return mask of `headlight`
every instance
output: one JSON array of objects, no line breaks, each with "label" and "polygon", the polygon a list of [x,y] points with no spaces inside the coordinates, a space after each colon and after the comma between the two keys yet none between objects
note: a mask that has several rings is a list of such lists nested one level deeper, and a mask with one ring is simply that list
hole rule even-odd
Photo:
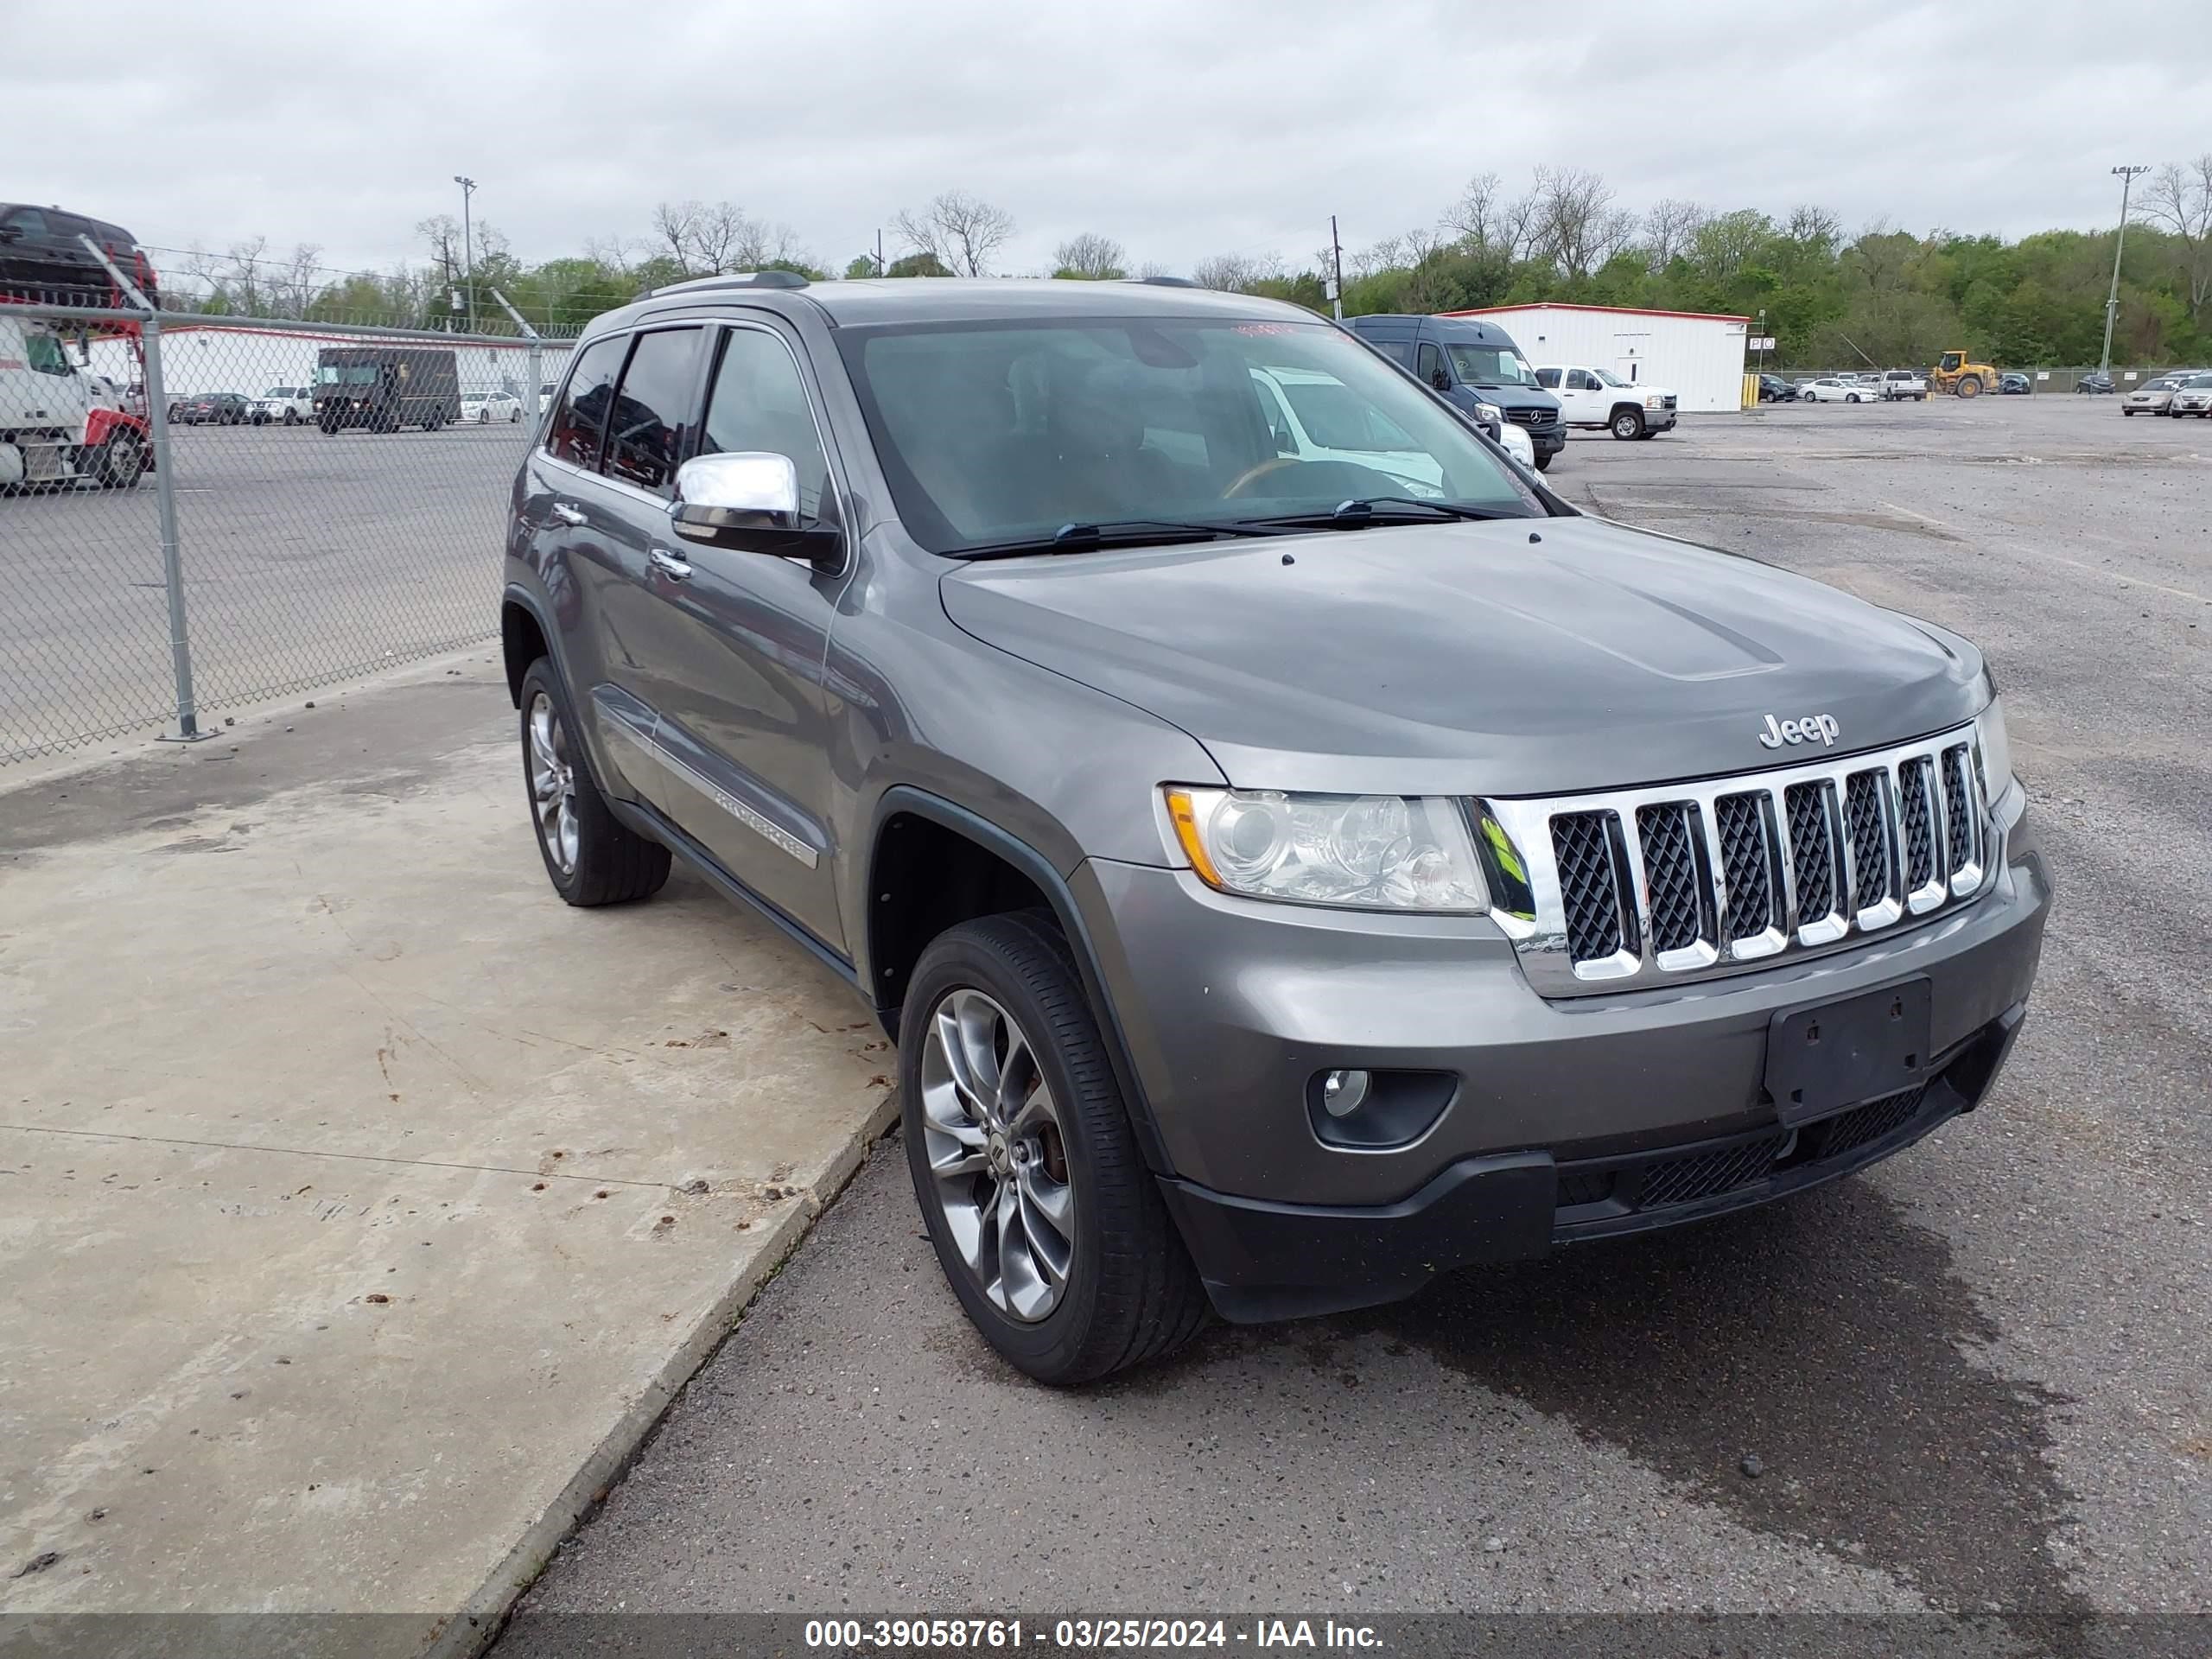
[{"label": "headlight", "polygon": [[1993,699],[1977,719],[1976,728],[1982,768],[1982,779],[1985,798],[1993,804],[2008,788],[2012,778],[2008,737],[2000,700]]},{"label": "headlight", "polygon": [[1489,901],[1464,817],[1455,801],[1441,798],[1303,794],[1167,785],[1163,791],[1178,844],[1198,877],[1219,891],[1253,898],[1352,908],[1464,913],[1486,912]]},{"label": "headlight", "polygon": [[1663,394],[1647,394],[1643,400],[1646,409],[1658,409],[1663,406]]},{"label": "headlight", "polygon": [[1491,425],[1502,425],[1503,422],[1502,408],[1493,404],[1484,402],[1478,402],[1475,413],[1479,420]]}]

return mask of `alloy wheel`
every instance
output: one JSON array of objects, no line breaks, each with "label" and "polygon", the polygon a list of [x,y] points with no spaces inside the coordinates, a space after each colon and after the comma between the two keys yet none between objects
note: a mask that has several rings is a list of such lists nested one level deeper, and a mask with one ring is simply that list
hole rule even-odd
[{"label": "alloy wheel", "polygon": [[543,845],[563,876],[574,874],[578,859],[580,830],[575,800],[575,784],[574,766],[564,727],[549,696],[540,690],[532,700],[529,721],[530,779],[538,829]]},{"label": "alloy wheel", "polygon": [[1025,1324],[1046,1319],[1064,1299],[1073,1262],[1076,1208],[1059,1111],[1027,1036],[1003,1007],[980,990],[963,988],[949,992],[931,1013],[921,1058],[920,1090],[925,1150],[937,1204],[957,1252],[992,1304]]}]

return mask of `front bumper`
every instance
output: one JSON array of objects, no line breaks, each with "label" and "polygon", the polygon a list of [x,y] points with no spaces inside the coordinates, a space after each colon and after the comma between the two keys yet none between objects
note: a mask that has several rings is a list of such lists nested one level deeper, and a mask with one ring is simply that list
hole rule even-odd
[{"label": "front bumper", "polygon": [[1666,408],[1654,409],[1647,407],[1643,411],[1647,431],[1656,432],[1670,429],[1677,423],[1678,410]]},{"label": "front bumper", "polygon": [[[1764,1136],[1775,1169],[1717,1206],[1760,1201],[1885,1154],[1980,1098],[2011,1041],[2035,977],[2051,891],[2017,785],[1998,804],[2003,855],[1984,898],[1929,923],[1871,936],[1859,949],[1694,984],[1548,1002],[1529,988],[1510,944],[1487,918],[1385,916],[1227,899],[1186,871],[1089,861],[1076,875],[1109,995],[1166,1162],[1161,1189],[1217,1306],[1230,1318],[1268,1318],[1392,1300],[1453,1265],[1535,1254],[1567,1239],[1688,1220],[1713,1206],[1565,1211],[1560,1171],[1582,1176]],[[1840,1161],[1778,1147],[1777,1113],[1763,1094],[1768,1032],[1776,1014],[1920,976],[1930,982],[1931,1050],[1945,1069],[1916,1116]],[[1440,1078],[1441,1109],[1402,1144],[1351,1146],[1325,1142],[1313,1092],[1319,1074],[1339,1067]]]}]

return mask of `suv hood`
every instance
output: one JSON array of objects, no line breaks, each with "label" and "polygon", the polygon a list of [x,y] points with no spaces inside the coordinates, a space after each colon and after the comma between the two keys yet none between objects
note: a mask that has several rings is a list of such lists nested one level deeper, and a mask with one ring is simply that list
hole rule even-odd
[{"label": "suv hood", "polygon": [[[967,564],[943,580],[944,607],[956,625],[987,643],[1159,715],[1203,742],[1235,785],[1356,792],[1550,794],[1774,767],[1904,741],[1967,721],[1986,701],[1980,653],[1957,638],[1752,560],[1584,517],[1399,527]],[[1762,746],[1770,713],[1779,721],[1824,713],[1840,729],[1834,748]]]}]

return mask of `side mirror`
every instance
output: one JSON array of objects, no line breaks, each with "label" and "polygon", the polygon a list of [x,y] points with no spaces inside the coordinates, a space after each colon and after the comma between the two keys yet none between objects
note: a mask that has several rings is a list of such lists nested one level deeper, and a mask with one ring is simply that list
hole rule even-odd
[{"label": "side mirror", "polygon": [[768,452],[737,452],[696,456],[677,469],[676,498],[669,509],[674,533],[693,542],[734,550],[824,561],[836,557],[843,541],[836,526],[802,515],[796,466],[788,456]]},{"label": "side mirror", "polygon": [[1441,369],[1432,373],[1431,383],[1435,389],[1440,391],[1449,391],[1451,384],[1448,374]]}]

